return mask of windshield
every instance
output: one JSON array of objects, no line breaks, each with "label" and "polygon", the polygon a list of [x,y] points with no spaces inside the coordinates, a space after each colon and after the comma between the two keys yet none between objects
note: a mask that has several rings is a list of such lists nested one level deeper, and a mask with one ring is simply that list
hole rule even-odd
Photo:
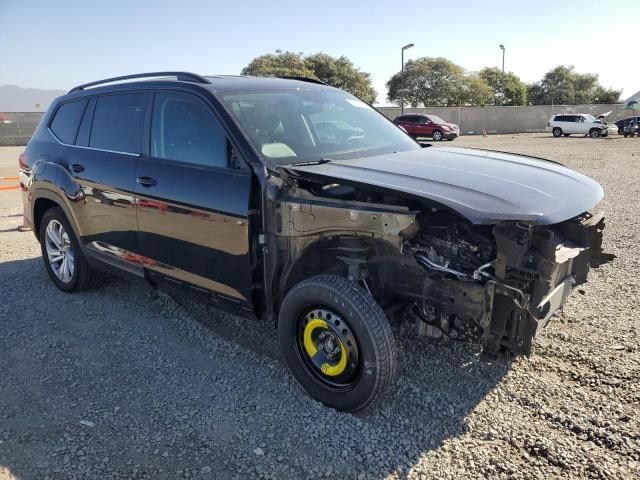
[{"label": "windshield", "polygon": [[222,101],[255,146],[268,166],[324,160],[347,159],[417,149],[421,147],[402,131],[369,106],[346,92],[331,89],[311,90],[292,89],[292,90],[234,92],[220,94]]},{"label": "windshield", "polygon": [[448,122],[446,122],[442,119],[439,117],[435,115],[428,115],[428,117],[433,123],[438,124],[445,124]]},{"label": "windshield", "polygon": [[586,114],[584,115],[587,121],[587,122],[592,123],[596,122],[596,120],[597,120],[595,116],[591,114]]}]

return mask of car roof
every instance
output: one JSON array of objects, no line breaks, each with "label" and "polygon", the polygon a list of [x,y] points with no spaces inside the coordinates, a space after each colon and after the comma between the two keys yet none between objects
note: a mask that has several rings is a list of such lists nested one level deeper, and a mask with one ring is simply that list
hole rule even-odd
[{"label": "car roof", "polygon": [[75,87],[69,91],[65,98],[132,89],[130,87],[152,87],[165,86],[169,84],[186,85],[203,88],[213,92],[265,91],[300,89],[334,89],[319,80],[301,77],[262,77],[239,75],[218,75],[202,76],[185,72],[162,72],[158,74],[136,74],[93,82]]},{"label": "car roof", "polygon": [[212,83],[201,85],[211,91],[224,92],[255,90],[280,90],[301,88],[308,89],[321,89],[334,88],[312,79],[308,79],[301,77],[264,77],[237,75],[217,75],[215,76],[205,76]]}]

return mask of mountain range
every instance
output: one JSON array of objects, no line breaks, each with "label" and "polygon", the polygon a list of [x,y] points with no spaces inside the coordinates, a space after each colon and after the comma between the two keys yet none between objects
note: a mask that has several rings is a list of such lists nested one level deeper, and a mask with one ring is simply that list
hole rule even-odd
[{"label": "mountain range", "polygon": [[49,106],[52,101],[59,96],[63,95],[67,92],[63,90],[46,90],[31,88],[24,88],[14,85],[5,85],[0,87],[0,112],[44,112]]}]

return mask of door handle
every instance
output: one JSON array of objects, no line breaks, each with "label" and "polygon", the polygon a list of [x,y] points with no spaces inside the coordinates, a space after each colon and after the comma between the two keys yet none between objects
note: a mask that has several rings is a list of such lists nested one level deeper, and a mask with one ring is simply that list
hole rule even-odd
[{"label": "door handle", "polygon": [[71,166],[71,170],[76,173],[84,172],[85,168],[83,165],[79,164],[72,164]]},{"label": "door handle", "polygon": [[137,178],[136,182],[142,186],[147,187],[157,186],[157,181],[150,177],[142,176]]}]

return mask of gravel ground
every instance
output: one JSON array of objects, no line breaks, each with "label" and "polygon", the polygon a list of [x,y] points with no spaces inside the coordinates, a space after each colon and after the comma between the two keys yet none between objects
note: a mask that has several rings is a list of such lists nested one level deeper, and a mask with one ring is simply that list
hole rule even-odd
[{"label": "gravel ground", "polygon": [[[46,276],[33,233],[19,232],[21,207],[17,191],[0,193],[0,479],[175,478],[514,478],[640,478],[640,351],[639,346],[640,226],[637,209],[640,192],[640,141],[631,139],[552,138],[541,134],[491,137],[464,137],[447,146],[475,146],[552,158],[599,180],[607,193],[601,207],[608,211],[605,249],[619,256],[615,263],[591,272],[590,279],[537,340],[534,355],[503,366],[479,362],[477,347],[451,341],[414,337],[409,330],[399,332],[400,364],[397,386],[385,403],[375,411],[357,415],[338,413],[312,401],[299,390],[279,358],[275,332],[267,325],[230,316],[209,307],[169,297],[144,284],[114,278],[99,290],[72,296],[57,291]],[[0,149],[0,167],[10,171],[17,162],[17,149]]]}]

